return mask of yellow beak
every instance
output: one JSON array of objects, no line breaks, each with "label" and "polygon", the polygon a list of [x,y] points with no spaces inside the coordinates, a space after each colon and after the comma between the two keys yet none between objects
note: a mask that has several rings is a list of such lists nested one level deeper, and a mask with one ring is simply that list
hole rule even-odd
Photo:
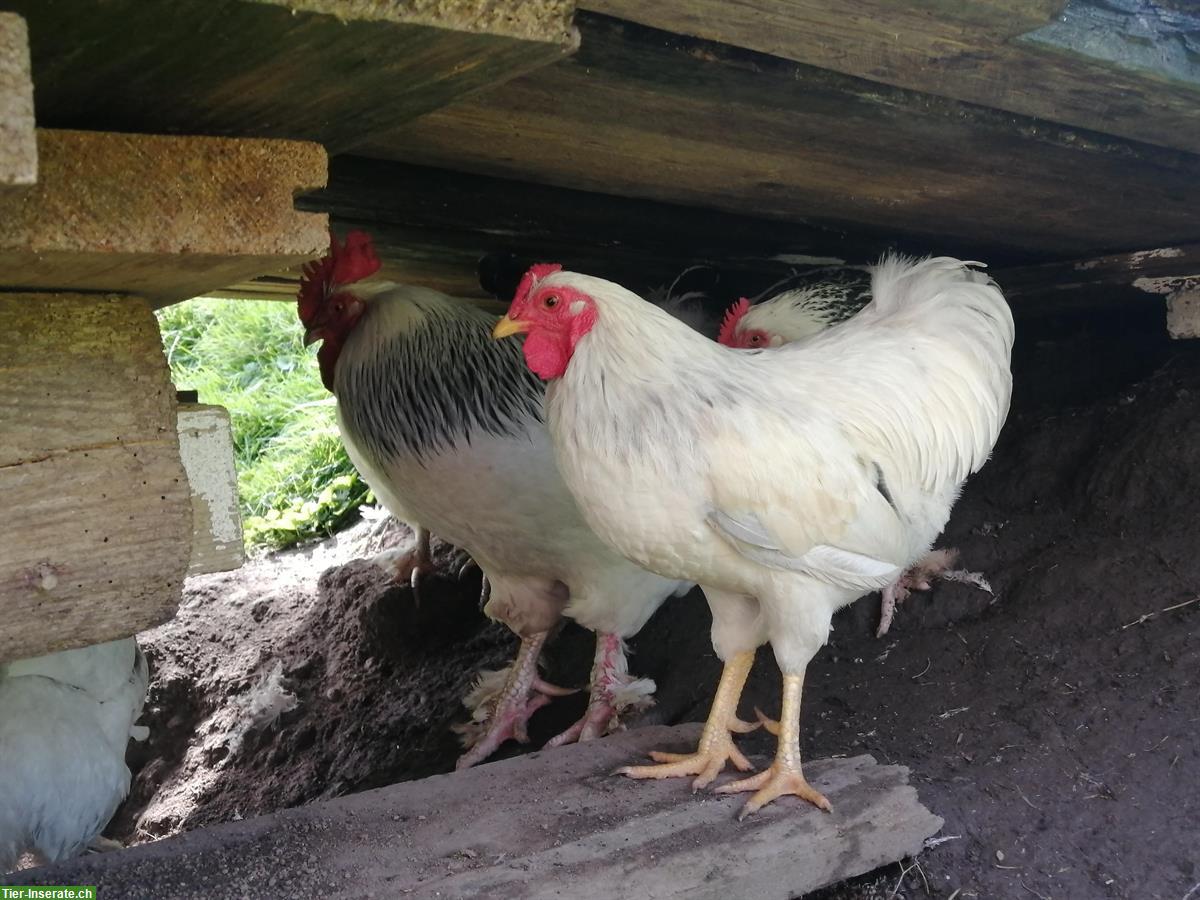
[{"label": "yellow beak", "polygon": [[515,334],[522,333],[528,331],[530,327],[528,323],[511,319],[508,315],[504,315],[497,323],[493,329],[492,334],[493,339],[499,340]]}]

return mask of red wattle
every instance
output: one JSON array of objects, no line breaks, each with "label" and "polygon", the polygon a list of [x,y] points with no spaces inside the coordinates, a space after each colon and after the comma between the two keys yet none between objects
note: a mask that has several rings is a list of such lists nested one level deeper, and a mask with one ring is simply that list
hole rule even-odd
[{"label": "red wattle", "polygon": [[561,377],[565,373],[570,357],[570,353],[565,336],[535,330],[527,334],[523,347],[523,352],[530,370],[544,380],[550,380]]}]

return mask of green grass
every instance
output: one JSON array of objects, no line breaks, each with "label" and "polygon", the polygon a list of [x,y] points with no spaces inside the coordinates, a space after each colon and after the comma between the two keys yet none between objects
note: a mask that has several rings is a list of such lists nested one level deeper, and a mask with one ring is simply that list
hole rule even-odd
[{"label": "green grass", "polygon": [[176,388],[198,390],[200,402],[226,406],[231,416],[247,548],[283,548],[310,537],[328,535],[352,518],[369,493],[346,455],[336,428],[334,400],[321,383],[314,354],[304,347],[294,304],[268,301],[200,299],[165,308],[158,314],[166,350]]}]

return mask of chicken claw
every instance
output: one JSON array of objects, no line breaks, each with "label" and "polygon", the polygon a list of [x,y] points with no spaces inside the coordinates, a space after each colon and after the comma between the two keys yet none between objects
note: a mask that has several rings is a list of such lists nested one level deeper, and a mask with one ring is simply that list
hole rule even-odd
[{"label": "chicken claw", "polygon": [[963,569],[950,568],[957,562],[959,551],[955,549],[932,551],[912,566],[896,581],[882,591],[880,620],[875,637],[882,637],[888,633],[897,604],[908,598],[913,590],[929,591],[934,579],[970,584],[990,594],[994,593],[988,581],[983,574]]},{"label": "chicken claw", "polygon": [[620,636],[614,633],[597,633],[597,643],[594,666],[591,675],[591,691],[588,707],[583,717],[568,729],[550,740],[545,746],[555,747],[578,741],[583,742],[597,738],[623,727],[618,717],[628,711],[639,712],[653,705],[653,694],[657,686],[651,679],[631,677],[628,671],[625,645]]},{"label": "chicken claw", "polygon": [[460,581],[464,579],[472,570],[479,570],[479,565],[466,550],[458,549],[451,558],[450,566],[452,570],[456,572],[456,578]]},{"label": "chicken claw", "polygon": [[732,732],[746,733],[757,728],[759,724],[743,722],[736,717],[736,708],[744,684],[754,660],[754,651],[748,651],[734,656],[726,663],[711,710],[700,739],[697,751],[691,755],[653,751],[649,754],[659,765],[621,767],[613,773],[639,779],[652,778],[657,779],[693,775],[697,776],[692,783],[693,792],[710,784],[729,761],[740,771],[751,771],[754,767],[733,743]]},{"label": "chicken claw", "polygon": [[806,800],[824,811],[832,812],[832,807],[827,798],[809,784],[798,767],[788,769],[775,760],[768,769],[753,776],[717,787],[713,792],[723,794],[756,791],[744,806],[737,817],[741,820],[781,796],[794,795]]},{"label": "chicken claw", "polygon": [[[386,550],[373,557],[371,561],[384,570],[398,583],[408,583],[413,591],[414,603],[419,607],[421,600],[420,584],[423,578],[438,570],[432,559],[430,532],[417,526],[414,531],[414,543],[406,548]],[[480,568],[467,551],[458,549],[450,559],[449,567],[460,581],[471,571]]]},{"label": "chicken claw", "polygon": [[779,737],[776,758],[768,769],[756,775],[720,786],[714,792],[723,794],[756,791],[743,807],[737,818],[743,819],[779,797],[787,795],[795,795],[828,812],[832,812],[832,806],[824,795],[814,789],[803,776],[799,748],[799,718],[803,679],[803,674],[784,674],[783,707],[780,720],[775,722],[756,709],[760,722],[770,731]]},{"label": "chicken claw", "polygon": [[413,545],[402,549],[386,550],[372,558],[373,563],[383,569],[398,583],[408,582],[412,589],[416,605],[420,605],[419,585],[422,577],[435,571],[430,548],[430,534],[426,529],[417,527],[414,532],[415,541]]},{"label": "chicken claw", "polygon": [[[625,766],[614,772],[636,779],[658,779],[693,775],[697,776],[692,782],[693,793],[711,784],[729,762],[741,772],[753,771],[753,766],[734,744],[729,730],[719,730],[715,735],[703,735],[696,753],[683,754],[652,751],[650,755],[659,765]],[[738,722],[738,726],[750,724]],[[749,730],[757,726],[750,725]]]},{"label": "chicken claw", "polygon": [[524,744],[529,741],[527,724],[530,717],[554,698],[570,695],[578,691],[550,684],[537,675],[537,661],[549,632],[543,632],[523,640],[517,658],[508,669],[484,674],[463,702],[473,710],[471,722],[454,726],[467,750],[456,763],[456,769],[464,769],[483,761],[510,738]]}]

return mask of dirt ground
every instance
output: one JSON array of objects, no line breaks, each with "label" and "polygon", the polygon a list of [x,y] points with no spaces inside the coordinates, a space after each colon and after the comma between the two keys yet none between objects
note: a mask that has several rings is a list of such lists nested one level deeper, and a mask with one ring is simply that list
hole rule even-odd
[{"label": "dirt ground", "polygon": [[[961,584],[943,584],[902,604],[887,638],[873,638],[879,597],[866,597],[837,616],[832,640],[807,670],[803,729],[808,757],[866,753],[909,766],[924,803],[947,822],[939,842],[915,860],[826,892],[828,898],[1200,898],[1200,690],[1200,527],[1200,348],[1166,342],[1161,310],[1149,307],[1074,321],[1019,323],[1015,409],[991,463],[969,484],[941,544],[960,548],[964,564],[987,573],[996,597]],[[135,788],[108,834],[135,841],[451,769],[457,750],[449,725],[464,717],[458,700],[479,668],[503,665],[515,642],[478,613],[478,576],[440,578],[426,589],[421,605],[367,562],[349,562],[391,539],[366,523],[326,544],[257,562],[237,573],[193,579],[177,620],[144,636],[154,675],[146,718],[153,737],[134,749]],[[669,723],[703,719],[720,668],[708,642],[708,611],[696,594],[668,603],[633,642],[632,669],[659,682],[658,704],[642,721]],[[568,626],[547,653],[550,678],[582,685],[591,662],[590,636]],[[779,676],[768,648],[762,649],[746,692],[742,712],[779,707]],[[531,749],[578,717],[585,698],[571,696],[535,716]],[[759,733],[743,739],[753,750],[769,750],[770,739]]]}]

